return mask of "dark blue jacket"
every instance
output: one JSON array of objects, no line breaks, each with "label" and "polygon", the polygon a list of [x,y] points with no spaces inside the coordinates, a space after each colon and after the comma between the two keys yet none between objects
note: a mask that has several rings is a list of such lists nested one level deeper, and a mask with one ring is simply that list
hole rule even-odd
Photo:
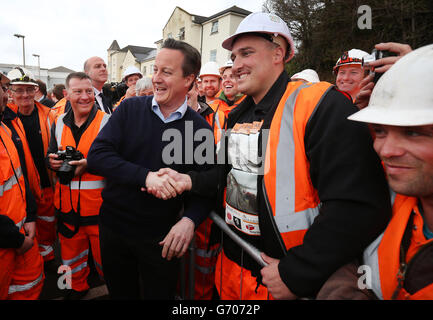
[{"label": "dark blue jacket", "polygon": [[[100,212],[100,223],[114,231],[129,236],[135,236],[164,237],[179,218],[179,214],[183,209],[183,215],[193,220],[197,227],[206,218],[214,204],[214,199],[186,193],[169,200],[160,200],[140,189],[145,186],[147,175],[150,171],[157,171],[161,168],[168,167],[182,173],[190,171],[201,171],[209,169],[209,165],[200,165],[195,161],[188,161],[191,157],[191,148],[185,153],[185,147],[191,146],[195,150],[203,140],[199,141],[191,141],[198,130],[203,129],[208,130],[212,138],[212,146],[211,150],[213,155],[213,135],[210,127],[202,117],[189,107],[183,118],[166,124],[151,110],[152,97],[135,97],[124,100],[112,115],[110,119],[91,146],[87,159],[89,172],[106,177],[107,184],[102,193],[103,201]],[[163,152],[172,149],[181,150],[181,160],[169,165],[163,161]],[[163,133],[177,133],[185,138],[163,141]],[[185,127],[193,129],[188,131]]]}]

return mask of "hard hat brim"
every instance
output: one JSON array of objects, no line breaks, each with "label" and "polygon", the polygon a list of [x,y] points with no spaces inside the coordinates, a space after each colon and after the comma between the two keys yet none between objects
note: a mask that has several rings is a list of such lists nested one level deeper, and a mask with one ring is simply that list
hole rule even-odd
[{"label": "hard hat brim", "polygon": [[416,126],[433,125],[433,112],[426,112],[426,110],[422,110],[412,109],[409,115],[407,110],[397,110],[396,108],[388,107],[387,108],[381,107],[369,106],[359,111],[348,117],[349,120],[368,123],[374,124],[378,124],[394,126]]},{"label": "hard hat brim", "polygon": [[8,84],[13,85],[20,85],[18,84],[25,85],[29,85],[36,86],[38,87],[39,85],[37,83],[31,82],[15,81],[13,81]]}]

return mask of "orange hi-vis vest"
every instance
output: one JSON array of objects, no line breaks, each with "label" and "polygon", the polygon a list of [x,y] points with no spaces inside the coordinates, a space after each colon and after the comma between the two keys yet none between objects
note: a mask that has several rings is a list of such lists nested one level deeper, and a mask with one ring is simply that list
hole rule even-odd
[{"label": "orange hi-vis vest", "polygon": [[0,122],[0,135],[1,139],[0,144],[0,201],[0,214],[8,216],[13,221],[20,231],[20,232],[24,234],[23,227],[26,219],[25,184],[18,153],[12,140],[10,129],[4,124]]},{"label": "orange hi-vis vest", "polygon": [[307,123],[327,92],[333,87],[330,83],[324,82],[305,84],[298,82],[290,82],[276,110],[272,120],[266,147],[264,174],[263,193],[274,218],[274,221],[284,243],[286,251],[293,247],[303,243],[304,234],[311,225],[314,219],[319,213],[320,201],[316,190],[313,186],[310,178],[309,165],[304,145],[304,140]]},{"label": "orange hi-vis vest", "polygon": [[[39,122],[41,130],[42,141],[44,150],[43,149],[44,154],[47,154],[48,147],[50,139],[51,131],[51,126],[54,121],[56,116],[54,112],[50,108],[43,105],[37,101],[34,101],[36,107],[38,112]],[[53,186],[54,186],[55,177],[51,170],[47,170],[50,180]],[[8,104],[8,107],[14,112],[18,114],[18,106],[14,104]]]},{"label": "orange hi-vis vest", "polygon": [[[263,194],[269,213],[273,218],[274,230],[258,230],[258,216],[255,221],[252,214],[248,215],[248,219],[237,224],[237,228],[243,232],[255,236],[265,236],[275,232],[280,240],[281,249],[286,252],[291,248],[302,244],[305,233],[319,213],[320,203],[317,191],[312,184],[309,171],[309,162],[305,150],[304,138],[307,124],[324,97],[335,86],[326,82],[304,84],[300,82],[289,82],[273,116],[267,138],[262,149],[265,153],[262,189],[256,191]],[[273,299],[265,287],[261,286],[256,289],[257,285],[256,278],[248,271],[226,257],[223,250],[218,258],[215,279],[215,283],[221,299]],[[227,216],[231,211],[226,211],[226,223],[231,224],[232,218]],[[244,219],[245,213],[242,213],[237,221]]]},{"label": "orange hi-vis vest", "polygon": [[[67,213],[73,210],[78,213],[78,200],[80,196],[80,216],[84,217],[95,216],[99,215],[99,209],[102,203],[101,192],[105,185],[105,181],[103,177],[84,172],[80,177],[77,176],[73,178],[69,185],[62,185],[58,180],[55,189],[54,205],[58,211],[61,207],[61,212]],[[91,145],[100,131],[109,119],[109,115],[97,109],[95,117],[82,136],[77,146],[70,128],[64,124],[63,120],[66,114],[60,115],[56,120],[55,136],[58,147],[72,146],[82,153],[86,159]],[[62,198],[60,200],[60,191]]]},{"label": "orange hi-vis vest", "polygon": [[65,113],[65,107],[67,102],[66,98],[63,98],[57,102],[51,109],[52,111],[55,115],[57,117],[64,113]]},{"label": "orange hi-vis vest", "polygon": [[[433,239],[426,240],[423,234],[422,227],[424,222],[417,205],[417,198],[413,197],[409,197],[397,194],[394,201],[393,206],[392,218],[384,232],[364,250],[363,259],[365,265],[371,268],[371,288],[378,298],[386,300],[392,299],[405,300],[433,300],[433,282],[410,294],[403,284],[405,280],[409,280],[410,270],[409,265],[421,250],[433,244]],[[404,261],[405,265],[403,273],[402,270],[402,246],[404,235],[409,231],[410,237],[410,243],[408,246]],[[431,260],[423,260],[426,264],[424,268],[426,273],[431,274],[433,266]],[[412,215],[413,225],[408,224]]]},{"label": "orange hi-vis vest", "polygon": [[214,111],[219,110],[224,113],[225,116],[228,117],[228,114],[242,102],[246,97],[246,95],[244,95],[237,100],[236,100],[232,106],[229,106],[226,101],[225,101],[220,98],[214,99],[210,105],[210,106]]},{"label": "orange hi-vis vest", "polygon": [[33,159],[27,140],[24,127],[20,119],[17,117],[11,121],[11,123],[18,135],[22,143],[25,159],[25,164],[27,169],[27,173],[30,190],[35,198],[36,202],[40,201],[42,194],[42,190],[40,181],[40,177]]}]

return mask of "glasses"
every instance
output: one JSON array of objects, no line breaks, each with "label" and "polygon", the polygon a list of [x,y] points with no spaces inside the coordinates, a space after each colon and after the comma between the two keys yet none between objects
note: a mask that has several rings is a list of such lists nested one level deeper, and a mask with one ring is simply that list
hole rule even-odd
[{"label": "glasses", "polygon": [[29,87],[25,89],[21,88],[15,89],[9,89],[12,91],[19,95],[25,94],[23,93],[26,92],[27,94],[31,94],[35,92],[36,90],[36,88],[34,87]]}]

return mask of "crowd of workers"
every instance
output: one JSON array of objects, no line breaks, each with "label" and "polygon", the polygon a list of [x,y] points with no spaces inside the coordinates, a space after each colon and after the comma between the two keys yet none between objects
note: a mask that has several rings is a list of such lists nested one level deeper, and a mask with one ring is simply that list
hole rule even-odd
[{"label": "crowd of workers", "polygon": [[[274,14],[253,12],[241,22],[236,32],[221,44],[231,53],[231,59],[221,67],[211,61],[202,66],[200,53],[186,42],[169,39],[164,42],[156,57],[152,78],[144,77],[134,65],[126,69],[122,79],[127,87],[125,95],[117,102],[102,92],[108,76],[105,61],[99,57],[90,57],[84,64],[83,72],[72,72],[66,79],[62,96],[54,104],[48,99],[45,85],[24,68],[17,67],[1,77],[0,102],[1,119],[0,136],[0,299],[38,299],[43,288],[46,271],[56,269],[54,247],[59,244],[62,264],[70,269],[65,299],[82,299],[88,291],[89,259],[90,254],[100,277],[105,281],[111,299],[174,299],[179,289],[179,261],[192,245],[195,249],[194,299],[428,299],[433,299],[433,103],[431,89],[433,81],[433,44],[412,51],[408,45],[390,42],[376,45],[376,50],[394,52],[393,56],[363,62],[369,53],[354,48],[343,53],[334,66],[335,85],[322,81],[314,70],[307,69],[290,76],[284,67],[295,55],[295,46],[286,23]],[[244,251],[231,236],[221,232],[209,217],[210,211],[215,211],[238,237],[248,242],[261,252],[262,264]],[[366,286],[360,285],[359,266],[367,266]],[[376,84],[373,72],[384,75]]]}]

